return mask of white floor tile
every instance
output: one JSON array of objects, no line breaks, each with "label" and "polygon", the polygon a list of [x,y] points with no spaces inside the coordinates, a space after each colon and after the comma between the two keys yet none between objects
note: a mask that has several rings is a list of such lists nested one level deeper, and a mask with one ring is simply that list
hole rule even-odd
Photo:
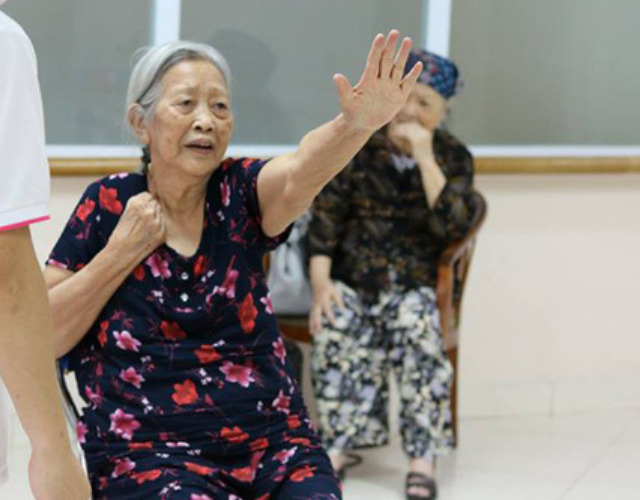
[{"label": "white floor tile", "polygon": [[637,498],[640,498],[640,475],[639,471],[640,457],[640,444],[615,444],[608,449],[596,462],[594,466],[589,469],[582,479],[587,483],[599,483],[614,484],[621,487],[637,489],[638,494]]},{"label": "white floor tile", "polygon": [[640,497],[640,488],[636,488],[622,487],[616,484],[603,484],[584,482],[580,482],[565,496],[561,500],[638,500]]}]

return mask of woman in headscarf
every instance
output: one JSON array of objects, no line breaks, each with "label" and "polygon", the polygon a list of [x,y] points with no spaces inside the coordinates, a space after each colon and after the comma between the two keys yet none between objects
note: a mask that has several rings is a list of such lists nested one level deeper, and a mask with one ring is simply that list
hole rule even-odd
[{"label": "woman in headscarf", "polygon": [[470,226],[472,211],[473,158],[465,146],[442,127],[452,98],[459,88],[458,70],[452,61],[425,51],[411,52],[405,72],[419,60],[424,66],[412,95],[388,125],[379,130],[356,156],[350,165],[326,186],[314,203],[309,231],[309,250],[314,304],[309,318],[314,340],[312,366],[321,437],[336,469],[343,475],[352,450],[386,444],[388,440],[387,410],[388,396],[387,380],[391,371],[396,375],[400,396],[400,425],[403,447],[410,463],[406,483],[407,499],[436,499],[435,458],[451,449],[452,439],[449,395],[453,373],[443,348],[435,292],[437,258],[447,242],[462,237]]}]

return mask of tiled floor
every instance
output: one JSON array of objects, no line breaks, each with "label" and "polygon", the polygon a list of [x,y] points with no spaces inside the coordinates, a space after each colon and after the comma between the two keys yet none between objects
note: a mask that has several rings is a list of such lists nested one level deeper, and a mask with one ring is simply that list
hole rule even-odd
[{"label": "tiled floor", "polygon": [[[542,417],[529,417],[463,421],[461,425],[460,446],[454,454],[442,460],[439,467],[442,500],[640,500],[640,411],[634,412],[563,416],[554,418]],[[387,448],[365,452],[365,464],[352,470],[346,484],[344,498],[348,500],[402,500],[403,460],[399,446],[396,442]],[[11,482],[0,490],[0,500],[29,500],[26,471],[28,451],[24,446],[14,446],[10,453]]]}]

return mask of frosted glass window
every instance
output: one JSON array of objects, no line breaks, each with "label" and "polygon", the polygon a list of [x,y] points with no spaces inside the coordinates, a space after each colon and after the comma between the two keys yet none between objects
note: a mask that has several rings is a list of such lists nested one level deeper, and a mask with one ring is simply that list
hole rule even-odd
[{"label": "frosted glass window", "polygon": [[331,76],[337,72],[345,73],[355,85],[363,68],[369,46],[375,34],[396,27],[420,45],[423,39],[424,1],[420,0],[306,0],[185,0],[183,5],[181,38],[210,43],[220,50],[229,61],[233,75],[233,103],[236,119],[235,144],[296,144],[305,132],[334,116],[338,111],[337,96]]},{"label": "frosted glass window", "polygon": [[640,3],[636,0],[455,0],[453,4],[451,54],[461,68],[467,84],[454,109],[452,128],[468,143],[476,144],[525,145],[542,144],[557,145],[640,145],[640,99],[638,95],[640,80],[640,66],[637,62],[637,51],[640,46],[640,31],[638,27]]},{"label": "frosted glass window", "polygon": [[136,49],[149,44],[152,0],[9,0],[1,9],[22,25],[32,40],[37,54],[46,121],[47,144],[77,144],[82,145],[105,144],[122,144],[125,140],[123,120],[127,84],[131,66],[131,57]]}]

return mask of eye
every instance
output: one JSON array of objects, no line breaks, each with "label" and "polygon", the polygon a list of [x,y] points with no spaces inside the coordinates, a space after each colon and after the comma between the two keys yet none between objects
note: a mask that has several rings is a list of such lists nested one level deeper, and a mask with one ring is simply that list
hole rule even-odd
[{"label": "eye", "polygon": [[194,102],[190,99],[184,99],[180,101],[179,100],[179,105],[183,107],[190,107],[193,103]]},{"label": "eye", "polygon": [[429,107],[429,105],[428,101],[424,100],[419,100],[419,105],[423,107]]},{"label": "eye", "polygon": [[230,111],[228,106],[227,103],[223,102],[217,102],[212,105],[213,112],[220,117],[224,117],[228,116]]}]

